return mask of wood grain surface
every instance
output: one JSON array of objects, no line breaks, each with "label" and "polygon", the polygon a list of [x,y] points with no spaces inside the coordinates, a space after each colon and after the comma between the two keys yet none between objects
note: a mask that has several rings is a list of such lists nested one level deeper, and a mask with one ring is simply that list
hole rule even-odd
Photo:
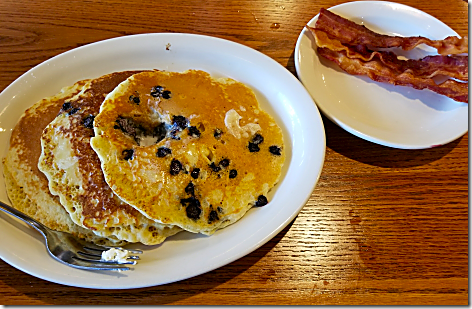
[{"label": "wood grain surface", "polygon": [[[444,146],[425,150],[399,150],[377,145],[355,137],[323,117],[327,141],[326,159],[320,179],[311,197],[296,219],[265,245],[248,255],[230,264],[205,274],[169,285],[130,290],[96,290],[68,287],[38,279],[12,267],[0,260],[0,305],[85,305],[89,304],[164,305],[283,305],[287,304],[316,305],[348,304],[357,305],[468,305],[468,134]],[[235,41],[258,50],[274,59],[296,75],[293,54],[296,41],[305,24],[323,7],[327,8],[345,2],[338,0],[274,0],[200,1],[80,0],[56,1],[1,0],[0,8],[0,92],[29,69],[58,54],[92,42],[125,35],[154,32],[182,32],[208,35]],[[443,21],[462,36],[468,36],[468,3],[461,0],[404,0],[398,2],[415,7]]]}]

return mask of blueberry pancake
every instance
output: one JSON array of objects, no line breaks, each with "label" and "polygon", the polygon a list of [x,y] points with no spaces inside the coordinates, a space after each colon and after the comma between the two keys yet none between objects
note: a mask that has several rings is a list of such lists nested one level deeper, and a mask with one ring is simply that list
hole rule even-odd
[{"label": "blueberry pancake", "polygon": [[38,167],[48,178],[50,192],[59,196],[61,202],[74,222],[79,225],[92,230],[98,235],[112,237],[130,242],[140,242],[147,245],[160,244],[167,237],[175,234],[182,230],[176,226],[161,224],[145,217],[138,211],[118,198],[105,182],[98,157],[90,145],[90,139],[94,134],[93,126],[94,118],[98,113],[105,96],[121,82],[136,72],[129,71],[112,73],[91,81],[87,89],[75,97],[65,102],[56,118],[45,128],[41,137],[42,152],[39,160]]},{"label": "blueberry pancake", "polygon": [[13,207],[26,214],[52,229],[70,233],[98,244],[113,245],[121,245],[126,243],[113,237],[104,238],[97,235],[90,230],[79,226],[72,221],[69,215],[60,203],[59,199],[51,194],[48,187],[48,180],[37,168],[39,158],[41,151],[40,137],[43,130],[56,116],[64,103],[88,87],[90,81],[84,80],[76,83],[72,86],[63,88],[61,92],[53,96],[41,100],[25,111],[13,130],[11,136],[9,149],[3,161],[3,170],[7,193]]},{"label": "blueberry pancake", "polygon": [[180,73],[176,72],[151,71],[135,74],[119,85],[107,95],[94,122],[95,135],[91,140],[91,145],[100,158],[105,179],[115,194],[150,218],[166,224],[176,225],[188,231],[210,235],[217,230],[237,221],[253,206],[263,206],[268,203],[267,194],[279,180],[285,157],[282,132],[272,117],[261,109],[253,91],[244,84],[228,78],[217,79],[202,71],[191,70]]}]

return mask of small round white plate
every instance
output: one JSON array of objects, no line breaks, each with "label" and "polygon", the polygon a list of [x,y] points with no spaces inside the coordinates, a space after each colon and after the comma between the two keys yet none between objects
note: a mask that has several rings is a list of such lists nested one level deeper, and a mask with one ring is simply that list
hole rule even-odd
[{"label": "small round white plate", "polygon": [[[418,90],[408,87],[375,82],[364,76],[352,76],[343,71],[335,64],[325,59],[320,59],[316,51],[316,43],[311,33],[305,28],[299,36],[295,50],[295,65],[298,76],[312,96],[322,113],[335,123],[350,133],[369,141],[391,147],[405,149],[423,149],[443,145],[458,138],[468,131],[468,104],[458,102],[427,90]],[[434,39],[443,39],[449,35],[458,36],[451,28],[435,18],[414,8],[401,4],[383,1],[360,1],[346,3],[332,7],[331,11],[379,33],[401,36],[422,36]],[[405,57],[418,59],[437,52],[432,48],[422,45],[421,47],[409,52],[402,52]],[[314,27],[318,14],[307,25]]]},{"label": "small round white plate", "polygon": [[[48,255],[40,235],[26,226],[4,214],[0,214],[0,257],[9,264],[29,274],[49,281],[72,286],[102,289],[119,289],[136,288],[164,284],[192,277],[212,270],[227,264],[255,250],[271,239],[296,217],[310,196],[319,178],[324,160],[325,148],[325,137],[322,119],[312,98],[297,78],[274,60],[248,47],[230,41],[199,35],[162,33],[121,37],[87,45],[57,56],[28,71],[3,91],[0,95],[0,133],[1,157],[5,156],[11,131],[24,110],[42,98],[57,93],[63,86],[70,85],[81,79],[97,77],[114,71],[152,69],[179,71],[190,69],[204,70],[216,77],[229,77],[244,83],[254,90],[262,107],[275,117],[283,131],[287,153],[287,157],[281,180],[269,198],[270,203],[263,207],[251,209],[241,220],[209,237],[183,232],[169,238],[162,245],[149,247],[142,246],[144,253],[141,260],[132,271],[118,273],[110,272],[94,272],[79,270],[58,263]],[[0,176],[0,200],[7,201],[4,179]]]}]

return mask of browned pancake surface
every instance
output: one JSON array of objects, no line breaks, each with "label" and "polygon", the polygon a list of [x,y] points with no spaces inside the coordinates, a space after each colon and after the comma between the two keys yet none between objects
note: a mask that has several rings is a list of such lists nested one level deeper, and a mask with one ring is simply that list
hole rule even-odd
[{"label": "browned pancake surface", "polygon": [[68,232],[97,243],[112,245],[125,244],[113,237],[108,239],[97,236],[90,230],[80,227],[74,223],[60,203],[58,198],[49,193],[48,181],[44,174],[40,172],[37,166],[41,151],[40,137],[44,128],[57,116],[64,102],[75,96],[89,84],[88,79],[76,83],[72,86],[66,87],[58,94],[41,100],[25,111],[12,131],[9,150],[3,161],[4,165],[4,174],[7,192],[12,206],[42,223],[52,229]]},{"label": "browned pancake surface", "polygon": [[189,231],[209,234],[238,220],[254,205],[264,204],[264,199],[268,192],[278,181],[285,156],[282,132],[272,117],[262,110],[252,90],[245,85],[230,79],[215,79],[205,72],[190,70],[182,73],[170,72],[146,72],[134,75],[114,89],[106,98],[94,123],[96,135],[91,141],[91,145],[100,157],[106,181],[117,195],[147,216],[160,222],[177,225]]},{"label": "browned pancake surface", "polygon": [[90,87],[80,95],[64,104],[58,116],[47,126],[42,135],[42,153],[39,163],[39,168],[45,173],[49,180],[49,187],[52,193],[58,195],[73,221],[80,225],[93,230],[99,235],[112,236],[131,242],[140,242],[151,245],[161,243],[165,238],[178,232],[180,228],[161,224],[147,218],[131,206],[121,200],[114,194],[105,181],[100,166],[100,160],[90,146],[90,138],[94,135],[93,126],[94,117],[98,114],[102,102],[106,95],[111,91],[122,81],[137,72],[128,71],[112,73],[91,81]]}]

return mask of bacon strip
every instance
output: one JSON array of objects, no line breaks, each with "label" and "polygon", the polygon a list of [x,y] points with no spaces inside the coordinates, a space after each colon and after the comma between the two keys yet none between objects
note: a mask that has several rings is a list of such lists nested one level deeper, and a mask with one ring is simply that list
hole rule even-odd
[{"label": "bacon strip", "polygon": [[318,47],[317,52],[322,56],[337,63],[343,70],[352,75],[366,75],[373,80],[379,82],[385,82],[397,85],[408,86],[417,89],[427,89],[446,96],[460,102],[464,102],[468,103],[468,83],[463,83],[450,79],[440,84],[436,84],[433,79],[417,77],[410,72],[406,71],[400,73],[384,65],[383,61],[379,59],[381,54],[376,53],[371,60],[365,62],[360,59],[349,58],[345,51],[333,51],[327,48]]},{"label": "bacon strip", "polygon": [[410,59],[406,60],[400,60],[393,52],[383,51],[370,51],[364,45],[350,46],[343,45],[339,40],[331,38],[326,32],[313,28],[309,28],[315,37],[316,43],[318,47],[325,47],[335,51],[345,51],[348,58],[357,58],[366,62],[371,60],[375,57],[379,57],[383,64],[389,67],[398,74],[409,71],[414,75],[418,77],[429,78],[442,75],[458,79],[464,81],[468,81],[468,55],[458,55],[446,56],[444,55],[430,56],[417,60]]},{"label": "bacon strip", "polygon": [[[417,89],[427,89],[446,96],[460,102],[468,103],[468,55],[457,55],[468,51],[468,40],[455,37],[449,37],[443,40],[432,40],[422,37],[401,37],[378,34],[361,25],[352,22],[325,9],[321,9],[319,17],[314,28],[307,26],[315,38],[319,55],[337,63],[343,70],[352,75],[366,75],[376,82],[385,82],[395,85],[407,86]],[[426,44],[437,49],[440,55],[428,56],[418,60],[412,59],[400,60],[393,51],[377,50],[393,47],[400,47],[406,50],[411,50],[420,44]],[[438,84],[432,79],[437,76],[444,76],[450,78]]]},{"label": "bacon strip", "polygon": [[381,48],[400,47],[405,50],[410,50],[421,44],[426,44],[436,49],[442,55],[468,53],[468,38],[459,38],[454,36],[450,36],[442,40],[431,40],[427,38],[419,36],[413,37],[403,37],[383,35],[372,31],[366,27],[355,23],[351,21],[322,8],[315,26],[316,29],[324,31],[329,35],[339,40],[342,44],[353,45],[369,45],[376,48]]}]

